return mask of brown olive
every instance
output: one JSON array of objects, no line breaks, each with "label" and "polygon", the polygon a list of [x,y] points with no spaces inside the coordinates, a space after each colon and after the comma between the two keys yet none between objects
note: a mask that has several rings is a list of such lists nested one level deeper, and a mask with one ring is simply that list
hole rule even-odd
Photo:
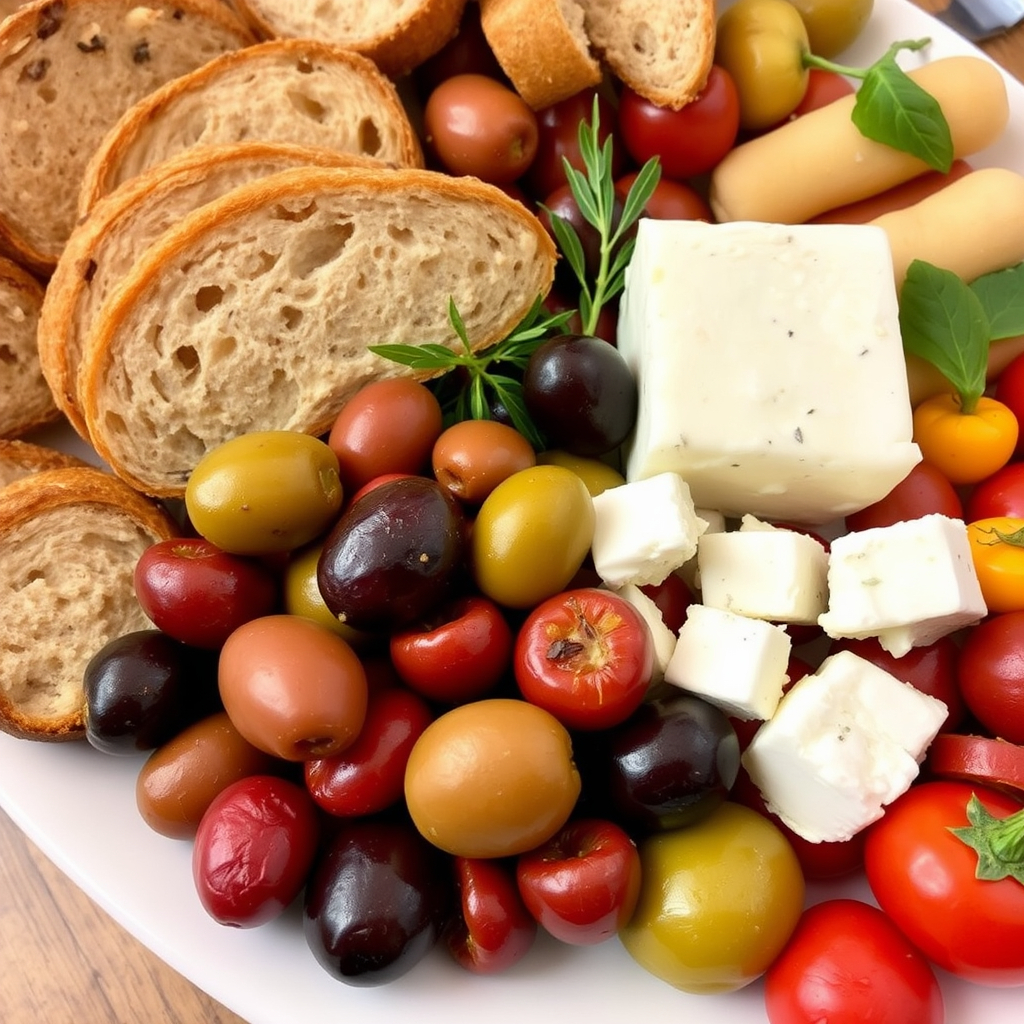
[{"label": "brown olive", "polygon": [[535,848],[555,834],[568,818],[581,791],[580,777],[573,760],[569,732],[548,712],[523,700],[496,698],[464,704],[436,719],[419,737],[406,764],[405,799],[414,824],[428,841],[454,855],[469,857],[508,857]]},{"label": "brown olive", "polygon": [[495,487],[514,473],[535,465],[537,460],[534,449],[524,436],[512,427],[494,420],[467,420],[455,424],[444,431],[435,444],[432,456],[433,471],[436,479],[454,497],[468,504],[480,504]]},{"label": "brown olive", "polygon": [[446,170],[455,175],[472,175],[497,185],[511,184],[525,172],[536,154],[538,139],[538,128],[535,114],[519,95],[496,80],[480,74],[460,74],[446,80],[431,93],[424,110],[424,126],[427,145]]},{"label": "brown olive", "polygon": [[139,812],[148,825],[161,835],[177,839],[188,839],[194,836],[202,815],[215,797],[230,784],[244,777],[273,772],[275,759],[255,747],[242,737],[225,712],[217,712],[191,726],[152,753],[137,776],[136,799]]}]

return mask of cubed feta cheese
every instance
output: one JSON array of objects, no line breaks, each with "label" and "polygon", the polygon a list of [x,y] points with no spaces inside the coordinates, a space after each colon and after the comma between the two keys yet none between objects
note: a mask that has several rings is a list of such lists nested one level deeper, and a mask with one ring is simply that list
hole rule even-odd
[{"label": "cubed feta cheese", "polygon": [[926,645],[959,628],[976,623],[988,613],[971,556],[966,526],[963,521],[935,514],[886,526],[848,533],[832,540],[828,574],[829,599],[827,611],[819,617],[819,623],[828,636],[851,638],[877,637],[882,647],[898,658],[914,647]]},{"label": "cubed feta cheese", "polygon": [[654,646],[655,660],[655,668],[652,678],[652,684],[660,683],[664,677],[665,670],[676,644],[676,636],[666,624],[658,607],[639,587],[633,584],[628,584],[615,592],[630,603],[642,617],[649,628]]},{"label": "cubed feta cheese", "polygon": [[880,228],[862,225],[717,224],[647,219],[640,222],[618,320],[618,346],[639,381],[638,423],[628,449],[626,479],[636,481],[668,470],[687,480],[697,506],[799,522],[826,523],[884,497],[921,458],[912,438],[911,411],[888,238]]},{"label": "cubed feta cheese", "polygon": [[773,717],[759,728],[741,760],[768,805],[795,833],[812,842],[845,841],[882,815],[884,807],[905,791],[917,775],[926,749],[946,718],[946,705],[848,651],[829,656],[814,674],[800,679],[781,701]]},{"label": "cubed feta cheese", "polygon": [[[708,524],[703,534],[724,532],[726,528],[726,518],[720,511],[703,508],[696,508],[696,515]],[[700,589],[700,576],[696,553],[678,571],[681,576],[693,592],[698,593]]]},{"label": "cubed feta cheese", "polygon": [[660,583],[695,554],[699,537],[708,524],[696,516],[688,485],[676,473],[662,473],[645,479],[611,488],[594,497],[595,526],[591,550],[596,571],[604,582],[615,589],[629,583],[640,585]]},{"label": "cubed feta cheese", "polygon": [[701,696],[730,715],[743,719],[767,719],[775,712],[787,680],[787,667],[792,643],[784,629],[764,621],[701,605],[690,605],[665,673],[665,681]]}]

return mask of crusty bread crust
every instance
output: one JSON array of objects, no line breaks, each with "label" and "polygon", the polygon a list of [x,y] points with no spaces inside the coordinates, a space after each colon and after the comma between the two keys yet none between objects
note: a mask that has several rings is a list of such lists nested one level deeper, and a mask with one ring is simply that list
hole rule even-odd
[{"label": "crusty bread crust", "polygon": [[133,583],[134,566],[142,552],[154,542],[176,535],[175,523],[163,510],[108,473],[91,467],[45,470],[0,488],[0,615],[5,626],[0,633],[0,730],[24,738],[55,741],[76,739],[84,735],[83,671],[88,661],[109,639],[137,629],[152,627],[135,598]]},{"label": "crusty bread crust", "polygon": [[457,34],[466,0],[405,0],[387,3],[377,0],[372,5],[341,0],[313,5],[307,0],[238,0],[239,11],[256,33],[265,38],[321,38],[358,52],[372,60],[388,77],[397,78],[407,74],[436,53]]},{"label": "crusty bread crust", "polygon": [[88,465],[85,461],[69,453],[23,440],[0,439],[0,488],[35,473],[57,468],[82,467]]},{"label": "crusty bread crust", "polygon": [[345,401],[370,379],[413,373],[368,351],[373,343],[459,343],[447,317],[449,299],[456,302],[473,348],[484,348],[508,334],[552,283],[556,253],[548,234],[534,215],[499,189],[474,179],[415,169],[377,172],[304,168],[260,179],[196,210],[150,247],[100,314],[82,364],[80,399],[94,447],[119,475],[147,494],[180,496],[193,467],[209,449],[238,434],[257,429],[290,429],[318,435],[328,429]]},{"label": "crusty bread crust", "polygon": [[574,0],[480,0],[481,26],[495,57],[521,97],[533,110],[540,110],[598,84],[603,76],[601,65],[591,52],[584,28],[584,11]]},{"label": "crusty bread crust", "polygon": [[394,86],[368,58],[332,44],[314,40],[276,39],[226,54],[152,92],[126,111],[98,146],[85,171],[79,198],[79,217],[84,218],[99,199],[125,181],[190,146],[258,139],[321,146],[372,157],[401,166],[423,166],[421,146]]},{"label": "crusty bread crust", "polygon": [[361,166],[387,168],[381,161],[335,150],[284,143],[251,141],[193,147],[125,182],[98,203],[89,216],[73,230],[47,287],[39,322],[38,347],[42,370],[58,405],[78,434],[88,441],[87,426],[78,401],[78,372],[82,353],[100,307],[147,246],[195,208],[251,180],[297,166]]}]

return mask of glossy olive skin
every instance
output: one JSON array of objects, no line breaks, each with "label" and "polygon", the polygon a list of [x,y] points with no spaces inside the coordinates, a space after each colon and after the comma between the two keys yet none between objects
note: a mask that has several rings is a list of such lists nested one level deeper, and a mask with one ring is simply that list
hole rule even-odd
[{"label": "glossy olive skin", "polygon": [[290,551],[316,538],[330,526],[341,508],[343,494],[338,472],[338,460],[329,447],[317,438],[291,431],[262,431],[241,435],[210,450],[195,467],[186,486],[185,503],[189,518],[199,534],[223,550],[234,554],[257,555]]},{"label": "glossy olive skin", "polygon": [[358,630],[387,631],[411,623],[447,598],[462,566],[464,547],[464,524],[460,509],[444,489],[431,479],[409,476],[382,484],[352,504],[337,522],[323,544],[317,568],[318,586],[328,609],[343,622]]},{"label": "glossy olive skin", "polygon": [[303,928],[307,944],[319,963],[336,979],[355,986],[377,986],[397,979],[417,964],[436,943],[448,912],[447,868],[443,856],[406,823],[366,821],[343,827],[318,859],[307,885],[304,903]]},{"label": "glossy olive skin", "polygon": [[610,465],[598,459],[575,455],[560,449],[550,449],[537,455],[537,463],[544,465],[556,465],[570,470],[580,477],[592,497],[599,495],[609,488],[618,486],[626,482],[624,476]]},{"label": "glossy olive skin", "polygon": [[532,353],[523,376],[523,398],[532,418],[553,446],[579,456],[595,457],[611,452],[625,441],[635,425],[638,402],[638,390],[635,378],[618,349],[599,338],[583,335],[562,335],[547,340]]},{"label": "glossy olive skin", "polygon": [[854,42],[866,24],[873,10],[873,0],[789,0],[799,13],[806,27],[812,52],[818,56],[832,58],[839,54]]},{"label": "glossy olive skin", "polygon": [[133,632],[111,640],[92,657],[84,670],[85,720],[86,736],[91,746],[110,754],[131,754],[160,747],[184,728],[219,707],[216,683],[217,654],[186,646],[156,629]]},{"label": "glossy olive skin", "polygon": [[482,503],[495,487],[514,473],[536,465],[536,454],[527,439],[510,425],[494,420],[473,420],[460,421],[446,429],[437,440],[432,451],[432,466],[435,478],[459,501],[473,505]]},{"label": "glossy olive skin", "polygon": [[337,619],[325,605],[317,580],[317,569],[323,545],[319,541],[293,553],[285,567],[283,583],[284,610],[289,614],[309,618],[336,633],[351,644],[358,647],[369,642],[370,636],[355,629]]}]

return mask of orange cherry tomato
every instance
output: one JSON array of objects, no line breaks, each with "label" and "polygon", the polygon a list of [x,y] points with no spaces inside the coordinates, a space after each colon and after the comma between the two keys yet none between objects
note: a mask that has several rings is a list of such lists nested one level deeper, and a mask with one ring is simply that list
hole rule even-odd
[{"label": "orange cherry tomato", "polygon": [[967,530],[973,562],[985,602],[990,612],[1024,611],[1024,518],[1000,516],[978,520],[968,524]]},{"label": "orange cherry tomato", "polygon": [[946,392],[924,400],[915,409],[913,415],[913,433],[924,459],[936,467],[955,485],[973,484],[985,479],[1006,464],[1014,452],[1019,430],[1016,418],[1007,405],[985,396],[981,397],[971,413],[962,412],[959,396]]}]

